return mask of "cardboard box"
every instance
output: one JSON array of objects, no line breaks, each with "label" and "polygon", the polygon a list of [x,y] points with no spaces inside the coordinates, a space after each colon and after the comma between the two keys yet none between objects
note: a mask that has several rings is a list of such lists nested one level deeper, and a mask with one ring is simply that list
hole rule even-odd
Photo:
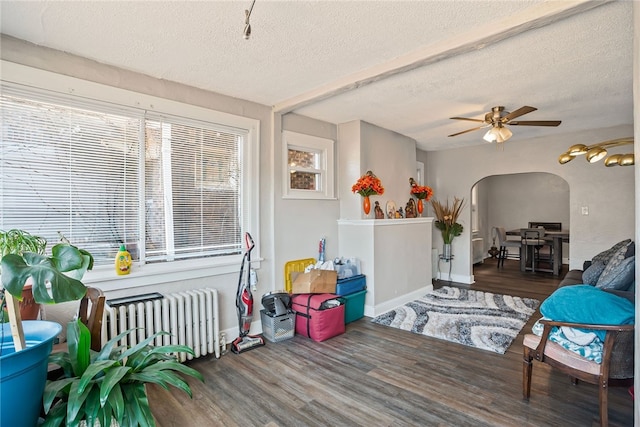
[{"label": "cardboard box", "polygon": [[314,269],[307,273],[300,273],[295,276],[295,278],[292,272],[292,293],[295,294],[311,293],[312,294],[335,293],[337,281],[337,272],[332,270],[324,270]]}]

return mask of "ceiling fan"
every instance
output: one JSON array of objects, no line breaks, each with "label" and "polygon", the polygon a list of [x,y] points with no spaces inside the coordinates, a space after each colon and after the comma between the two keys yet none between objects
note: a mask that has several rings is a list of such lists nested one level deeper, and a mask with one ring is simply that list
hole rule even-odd
[{"label": "ceiling fan", "polygon": [[517,125],[526,126],[558,126],[562,122],[558,120],[550,121],[512,121],[513,119],[537,110],[537,108],[528,106],[524,106],[512,112],[505,111],[505,107],[501,106],[497,106],[492,108],[491,112],[486,113],[483,119],[479,119],[460,117],[451,117],[451,119],[460,120],[464,120],[482,123],[482,125],[471,129],[449,135],[451,137],[463,134],[491,126],[491,129],[487,132],[483,138],[488,142],[503,142],[509,139],[513,134],[505,125],[513,126]]}]

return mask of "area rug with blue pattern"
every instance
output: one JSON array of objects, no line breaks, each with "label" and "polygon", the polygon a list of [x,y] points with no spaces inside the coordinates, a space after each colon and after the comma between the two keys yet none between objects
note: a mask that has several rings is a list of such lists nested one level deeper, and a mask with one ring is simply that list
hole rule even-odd
[{"label": "area rug with blue pattern", "polygon": [[539,300],[470,290],[456,287],[445,286],[431,291],[423,297],[375,317],[372,321],[376,323],[489,351],[504,354],[539,305]]}]

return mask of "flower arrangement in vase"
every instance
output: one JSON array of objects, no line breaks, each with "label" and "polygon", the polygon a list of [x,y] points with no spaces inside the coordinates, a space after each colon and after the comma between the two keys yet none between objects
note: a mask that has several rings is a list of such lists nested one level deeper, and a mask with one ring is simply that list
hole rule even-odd
[{"label": "flower arrangement in vase", "polygon": [[436,218],[435,225],[441,231],[444,244],[444,256],[446,260],[451,259],[451,243],[454,237],[459,236],[463,230],[463,226],[459,223],[457,221],[464,205],[464,199],[454,197],[453,205],[449,205],[449,200],[444,204],[435,199],[431,201],[434,212]]},{"label": "flower arrangement in vase", "polygon": [[363,205],[363,209],[366,215],[370,213],[371,206],[369,197],[373,195],[380,195],[384,194],[384,187],[383,187],[380,179],[371,171],[367,171],[364,176],[363,174],[352,187],[352,192],[360,194],[364,198]]},{"label": "flower arrangement in vase", "polygon": [[423,205],[423,201],[429,201],[433,195],[433,191],[431,187],[427,186],[422,186],[418,185],[416,181],[411,177],[409,180],[411,187],[410,193],[418,199],[417,206],[417,210],[420,215],[422,214],[424,208]]}]

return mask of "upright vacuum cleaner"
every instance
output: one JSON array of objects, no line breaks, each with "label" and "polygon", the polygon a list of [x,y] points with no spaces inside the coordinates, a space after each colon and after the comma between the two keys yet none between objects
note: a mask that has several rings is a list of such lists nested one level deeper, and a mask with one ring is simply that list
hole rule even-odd
[{"label": "upright vacuum cleaner", "polygon": [[[237,354],[265,345],[264,337],[257,335],[249,335],[253,314],[253,297],[251,292],[249,279],[251,266],[251,252],[255,245],[250,233],[245,233],[245,240],[247,248],[242,260],[236,299],[236,303],[239,325],[239,337],[234,340],[231,344],[231,351]],[[245,273],[245,263],[249,265]]]}]

